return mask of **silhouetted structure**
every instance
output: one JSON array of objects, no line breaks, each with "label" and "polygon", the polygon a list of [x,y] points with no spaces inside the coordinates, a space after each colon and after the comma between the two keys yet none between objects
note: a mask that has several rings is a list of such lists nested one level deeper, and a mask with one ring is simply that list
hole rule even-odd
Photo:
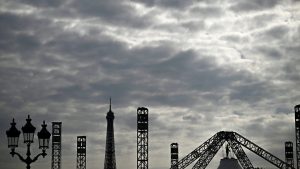
[{"label": "silhouetted structure", "polygon": [[110,101],[109,112],[108,112],[106,117],[107,121],[107,126],[106,143],[105,160],[104,165],[104,169],[116,169],[116,163],[115,152],[114,135],[114,128],[113,126],[114,114],[111,109],[111,98]]},{"label": "silhouetted structure", "polygon": [[174,169],[178,169],[178,164],[177,166],[178,160],[178,143],[173,143],[170,145],[171,151],[171,168]]},{"label": "silhouetted structure", "polygon": [[77,169],[86,169],[86,136],[77,136]]},{"label": "silhouetted structure", "polygon": [[[242,169],[242,168],[239,164],[237,159],[233,158],[229,158],[227,157],[222,159],[221,158],[220,163],[217,169]],[[246,169],[245,167],[244,169]]]},{"label": "silhouetted structure", "polygon": [[229,144],[227,144],[226,147],[226,158],[229,158],[230,148],[229,149]]},{"label": "silhouetted structure", "polygon": [[52,122],[52,157],[51,168],[54,169],[61,169],[61,140],[62,122]]},{"label": "silhouetted structure", "polygon": [[139,107],[137,110],[137,169],[148,169],[148,109],[144,107]]},{"label": "silhouetted structure", "polygon": [[295,132],[296,136],[296,155],[297,169],[300,169],[300,105],[297,105],[294,107],[295,111],[295,128],[296,132],[295,130],[296,134]]},{"label": "silhouetted structure", "polygon": [[285,155],[286,163],[290,165],[286,167],[288,168],[286,169],[291,169],[294,165],[293,150],[293,143],[291,142],[285,142]]},{"label": "silhouetted structure", "polygon": [[38,159],[41,155],[43,158],[47,155],[45,150],[49,148],[49,143],[51,135],[47,129],[46,130],[46,125],[45,121],[43,121],[42,128],[40,132],[38,132],[37,137],[38,135],[39,148],[43,151],[34,157],[32,159],[31,156],[31,151],[30,147],[33,142],[34,144],[34,138],[36,127],[34,127],[31,123],[31,119],[29,115],[28,114],[28,118],[26,120],[26,124],[21,128],[23,134],[24,142],[27,146],[27,151],[25,159],[22,155],[15,151],[15,150],[18,146],[18,142],[19,138],[21,132],[16,128],[16,124],[14,120],[12,121],[10,129],[6,131],[6,133],[8,141],[8,148],[12,148],[11,149],[10,155],[11,154],[13,158],[15,155],[18,156],[19,160],[25,163],[26,165],[26,169],[30,169],[31,168],[31,164],[38,160]]},{"label": "silhouetted structure", "polygon": [[208,165],[215,155],[226,141],[230,147],[244,169],[255,169],[247,156],[241,146],[243,146],[249,150],[253,152],[259,156],[272,164],[278,168],[283,169],[287,169],[285,168],[290,166],[282,160],[268,152],[254,143],[239,134],[235,132],[229,131],[220,131],[206,141],[190,153],[177,162],[177,166],[178,164],[178,169],[183,169],[197,160],[198,160],[193,167],[193,169],[204,169]]}]

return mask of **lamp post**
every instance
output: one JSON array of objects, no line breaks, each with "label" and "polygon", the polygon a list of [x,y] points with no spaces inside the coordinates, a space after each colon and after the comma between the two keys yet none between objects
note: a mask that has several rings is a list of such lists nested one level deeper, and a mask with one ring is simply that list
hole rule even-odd
[{"label": "lamp post", "polygon": [[27,167],[27,169],[30,169],[30,164],[34,162],[41,156],[43,156],[43,158],[47,155],[45,150],[49,148],[49,142],[51,134],[47,131],[45,121],[43,121],[42,128],[40,132],[38,132],[39,148],[40,149],[42,149],[42,153],[41,153],[37,155],[32,159],[31,158],[30,146],[34,139],[34,135],[36,128],[31,124],[31,120],[29,114],[27,120],[26,118],[26,123],[22,128],[23,135],[24,139],[24,143],[27,144],[27,154],[26,152],[27,157],[26,158],[22,157],[19,153],[15,152],[15,148],[18,147],[18,143],[19,137],[21,132],[16,128],[16,124],[14,120],[14,118],[11,124],[11,128],[8,130],[6,132],[8,140],[8,148],[12,148],[11,149],[10,155],[11,154],[13,158],[16,154],[22,162],[26,163]]}]

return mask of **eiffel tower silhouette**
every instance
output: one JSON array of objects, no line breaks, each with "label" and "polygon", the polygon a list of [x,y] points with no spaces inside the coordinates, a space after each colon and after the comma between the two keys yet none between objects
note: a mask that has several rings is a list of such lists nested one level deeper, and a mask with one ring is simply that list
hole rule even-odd
[{"label": "eiffel tower silhouette", "polygon": [[113,126],[114,114],[111,109],[111,97],[110,99],[110,103],[109,110],[106,117],[107,121],[107,128],[106,139],[106,143],[105,156],[104,169],[116,169],[116,162],[115,153],[114,136],[114,128]]}]

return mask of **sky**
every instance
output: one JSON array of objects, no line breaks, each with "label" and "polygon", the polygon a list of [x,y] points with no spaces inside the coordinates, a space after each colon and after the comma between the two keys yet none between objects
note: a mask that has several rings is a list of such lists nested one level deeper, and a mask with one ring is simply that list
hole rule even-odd
[{"label": "sky", "polygon": [[[295,141],[294,126],[294,106],[300,103],[300,9],[300,1],[292,0],[121,0],[0,0],[0,154],[0,165],[6,169],[20,169],[26,166],[17,159],[10,156],[5,133],[14,117],[20,131],[29,113],[38,132],[44,119],[48,125],[47,129],[51,131],[51,122],[62,121],[62,169],[76,169],[76,136],[87,136],[87,169],[100,169],[104,167],[104,162],[106,127],[106,114],[109,108],[109,98],[112,97],[112,109],[115,114],[114,125],[117,169],[136,169],[136,112],[138,107],[147,107],[149,111],[149,169],[163,169],[170,168],[170,144],[176,141],[179,145],[179,160],[219,131],[235,131],[280,158],[284,160],[284,141]],[[255,167],[275,168],[255,154],[245,150]],[[32,165],[32,169],[51,167],[51,146],[45,158],[40,159]],[[216,169],[220,159],[225,155],[222,147],[207,169]],[[16,151],[24,155],[26,151],[21,137]],[[37,139],[35,135],[35,144],[32,144],[32,155],[39,153]]]}]

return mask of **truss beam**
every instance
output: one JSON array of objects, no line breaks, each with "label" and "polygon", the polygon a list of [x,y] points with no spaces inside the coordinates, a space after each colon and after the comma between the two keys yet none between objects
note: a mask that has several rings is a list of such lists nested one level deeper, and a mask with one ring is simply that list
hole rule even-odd
[{"label": "truss beam", "polygon": [[213,142],[211,147],[210,145],[205,151],[205,152],[201,158],[199,158],[199,159],[193,167],[192,169],[205,169],[209,163],[210,163],[213,158],[217,153],[218,151],[222,146],[224,144],[225,140],[220,140]]},{"label": "truss beam", "polygon": [[183,169],[185,168],[199,158],[206,149],[211,146],[212,142],[218,138],[219,133],[218,133],[214,135],[198,147],[190,153],[184,157],[180,160],[180,162],[179,160],[177,165],[179,169]]},{"label": "truss beam", "polygon": [[254,169],[254,168],[251,162],[246,154],[242,148],[243,147],[234,140],[229,140],[231,141],[228,141],[229,146],[230,146],[234,153],[241,165],[242,165],[243,169]]},{"label": "truss beam", "polygon": [[52,156],[51,165],[51,169],[61,169],[61,152],[62,146],[61,148],[62,132],[62,122],[52,122]]},{"label": "truss beam", "polygon": [[[178,166],[178,169],[183,169],[198,159],[197,163],[193,167],[193,169],[205,169],[215,155],[224,143],[226,141],[234,152],[240,163],[244,169],[254,169],[252,164],[242,148],[243,146],[256,154],[280,169],[284,169],[288,168],[291,169],[295,169],[291,165],[286,163],[282,160],[275,156],[244,137],[235,132],[221,131],[214,135],[194,150],[179,161],[178,161],[177,165],[174,164],[173,166]],[[171,166],[171,169],[175,169],[175,168]]]},{"label": "truss beam", "polygon": [[137,169],[148,169],[148,109],[144,107],[139,107],[137,110]]}]

